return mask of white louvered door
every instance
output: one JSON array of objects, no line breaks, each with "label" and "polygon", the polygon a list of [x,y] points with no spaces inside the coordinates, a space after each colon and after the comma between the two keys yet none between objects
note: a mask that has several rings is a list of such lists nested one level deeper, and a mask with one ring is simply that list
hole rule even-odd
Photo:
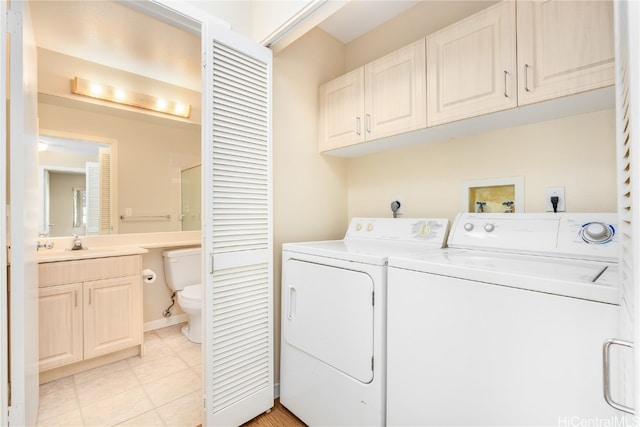
[{"label": "white louvered door", "polygon": [[99,234],[111,234],[113,230],[111,224],[112,209],[111,196],[111,150],[100,146],[99,151],[99,204]]},{"label": "white louvered door", "polygon": [[98,162],[87,162],[85,167],[86,169],[86,234],[90,235],[99,234],[100,205],[100,166]]},{"label": "white louvered door", "polygon": [[633,350],[621,346],[621,372],[613,372],[612,375],[622,378],[622,390],[618,390],[618,397],[614,396],[616,402],[629,408],[635,409],[636,417],[629,415],[626,421],[630,424],[637,422],[637,415],[640,410],[640,394],[638,390],[640,379],[638,348],[640,329],[640,318],[638,314],[640,291],[640,218],[638,217],[640,196],[639,178],[640,158],[640,117],[640,37],[640,33],[637,23],[640,19],[640,5],[634,1],[620,1],[614,3],[616,32],[616,110],[619,234],[621,248],[620,265],[620,273],[622,296],[618,338],[634,343]]},{"label": "white louvered door", "polygon": [[204,238],[203,255],[208,266],[205,278],[204,316],[205,424],[210,426],[239,425],[273,407],[273,282],[271,182],[271,51],[230,32],[205,24],[203,35],[205,58],[203,93],[205,109],[203,153],[203,196]]}]

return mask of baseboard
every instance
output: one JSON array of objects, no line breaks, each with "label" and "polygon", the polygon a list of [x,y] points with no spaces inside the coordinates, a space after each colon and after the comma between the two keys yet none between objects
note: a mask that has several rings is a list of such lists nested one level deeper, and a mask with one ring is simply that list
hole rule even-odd
[{"label": "baseboard", "polygon": [[188,315],[184,313],[181,314],[165,318],[155,320],[147,322],[145,322],[143,327],[145,332],[146,332],[186,322],[188,321]]},{"label": "baseboard", "polygon": [[276,399],[280,397],[280,386],[279,382],[275,382],[277,383],[274,383],[274,399]]}]

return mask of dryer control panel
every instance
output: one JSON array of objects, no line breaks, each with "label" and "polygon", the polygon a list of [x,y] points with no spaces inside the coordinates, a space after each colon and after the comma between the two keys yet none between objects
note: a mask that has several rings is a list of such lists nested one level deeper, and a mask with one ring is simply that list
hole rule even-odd
[{"label": "dryer control panel", "polygon": [[607,213],[541,213],[537,214],[517,213],[508,214],[496,213],[460,213],[452,228],[448,242],[448,247],[549,255],[584,259],[605,260],[617,260],[618,254],[617,214]]},{"label": "dryer control panel", "polygon": [[424,242],[435,243],[439,242],[443,244],[447,240],[449,220],[442,218],[353,218],[345,235],[345,239],[349,239],[353,238],[405,242]]}]

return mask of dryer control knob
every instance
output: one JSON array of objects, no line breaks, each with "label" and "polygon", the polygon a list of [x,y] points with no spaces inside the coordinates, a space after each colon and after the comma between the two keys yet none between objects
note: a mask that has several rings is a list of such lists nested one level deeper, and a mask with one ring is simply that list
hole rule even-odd
[{"label": "dryer control knob", "polygon": [[487,232],[492,232],[495,228],[494,224],[488,223],[484,225],[484,230]]},{"label": "dryer control knob", "polygon": [[372,223],[368,223],[366,227],[367,232],[368,231],[372,231],[374,227]]},{"label": "dryer control knob", "polygon": [[588,243],[601,243],[606,242],[612,238],[612,232],[611,228],[607,225],[599,222],[592,222],[584,225],[581,232],[583,240],[584,240]]},{"label": "dryer control knob", "polygon": [[467,231],[472,231],[474,227],[475,226],[471,223],[468,223],[464,224],[464,229]]},{"label": "dryer control knob", "polygon": [[360,223],[356,223],[355,227],[356,231],[360,231],[362,228],[362,224]]}]

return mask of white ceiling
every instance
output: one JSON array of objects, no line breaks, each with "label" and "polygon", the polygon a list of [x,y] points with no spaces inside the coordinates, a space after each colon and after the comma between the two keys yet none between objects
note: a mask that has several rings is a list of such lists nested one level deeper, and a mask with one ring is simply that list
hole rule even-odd
[{"label": "white ceiling", "polygon": [[319,25],[319,27],[337,39],[346,44],[396,16],[420,2],[425,0],[397,0],[393,1],[367,0],[359,0],[350,2],[329,18]]},{"label": "white ceiling", "polygon": [[[61,53],[190,89],[199,91],[201,86],[200,67],[200,39],[198,35],[165,23],[115,1],[79,1],[40,0],[30,2],[37,47]],[[404,0],[356,0],[350,2],[322,24],[321,28],[346,44],[419,2]]]}]

